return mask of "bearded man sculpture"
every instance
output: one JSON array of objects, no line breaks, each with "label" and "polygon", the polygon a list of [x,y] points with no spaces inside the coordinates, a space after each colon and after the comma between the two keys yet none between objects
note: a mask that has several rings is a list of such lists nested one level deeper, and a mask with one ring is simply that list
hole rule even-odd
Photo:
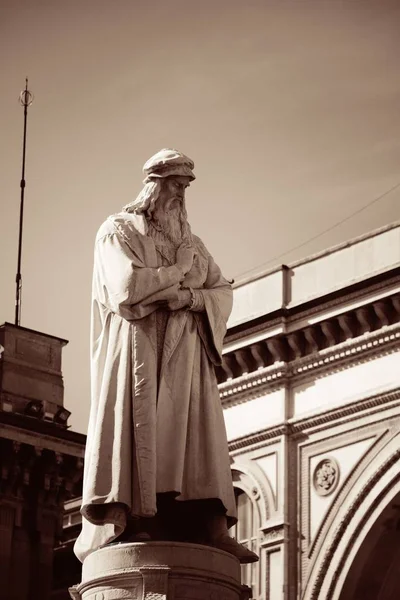
[{"label": "bearded man sculpture", "polygon": [[214,368],[221,363],[222,344],[232,304],[232,290],[201,240],[190,232],[185,205],[185,190],[194,179],[192,159],[174,150],[163,149],[144,164],[144,188],[135,201],[124,207],[123,211],[108,218],[98,232],[95,245],[92,315],[92,400],[87,439],[82,506],[82,531],[75,545],[75,553],[82,562],[88,554],[108,543],[167,540],[207,544],[233,554],[243,563],[258,560],[256,555],[229,536],[227,528],[236,522],[236,511],[225,428]]}]

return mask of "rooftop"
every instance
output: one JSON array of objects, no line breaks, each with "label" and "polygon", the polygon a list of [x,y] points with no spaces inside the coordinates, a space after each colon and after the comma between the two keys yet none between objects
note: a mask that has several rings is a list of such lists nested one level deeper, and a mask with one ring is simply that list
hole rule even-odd
[{"label": "rooftop", "polygon": [[400,221],[349,241],[290,265],[283,265],[234,284],[234,305],[228,324],[231,328],[279,309],[293,307],[337,291],[400,266]]}]

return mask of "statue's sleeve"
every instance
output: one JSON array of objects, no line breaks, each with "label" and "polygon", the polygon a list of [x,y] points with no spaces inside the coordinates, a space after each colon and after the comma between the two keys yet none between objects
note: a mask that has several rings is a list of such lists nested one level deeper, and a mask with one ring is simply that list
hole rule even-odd
[{"label": "statue's sleeve", "polygon": [[94,257],[94,292],[99,302],[115,313],[129,320],[143,318],[155,310],[161,301],[176,299],[180,281],[183,279],[183,273],[176,265],[154,268],[145,266],[140,252],[134,252],[134,247],[128,246],[117,233],[103,235],[96,241]]},{"label": "statue's sleeve", "polygon": [[232,287],[229,283],[223,276],[218,266],[215,262],[212,256],[208,253],[208,268],[207,277],[204,286],[201,290],[204,300],[204,312],[200,313],[195,313],[199,332],[205,346],[208,355],[211,361],[216,365],[222,364],[222,353],[223,341],[227,328],[227,322],[232,309],[233,299]]}]

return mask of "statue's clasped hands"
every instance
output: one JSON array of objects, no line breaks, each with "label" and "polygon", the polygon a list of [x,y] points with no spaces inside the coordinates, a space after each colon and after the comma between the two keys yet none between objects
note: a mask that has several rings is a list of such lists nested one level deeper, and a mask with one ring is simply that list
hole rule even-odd
[{"label": "statue's clasped hands", "polygon": [[179,247],[176,253],[176,262],[177,266],[181,269],[184,275],[185,275],[191,270],[193,263],[195,255],[195,249],[191,243],[185,240]]},{"label": "statue's clasped hands", "polygon": [[[188,241],[184,241],[179,247],[176,253],[176,264],[182,271],[183,275],[185,275],[191,270],[196,252],[192,244]],[[190,290],[185,288],[181,288],[177,290],[178,298],[167,301],[167,308],[172,311],[174,311],[186,308],[190,305],[192,298]]]}]

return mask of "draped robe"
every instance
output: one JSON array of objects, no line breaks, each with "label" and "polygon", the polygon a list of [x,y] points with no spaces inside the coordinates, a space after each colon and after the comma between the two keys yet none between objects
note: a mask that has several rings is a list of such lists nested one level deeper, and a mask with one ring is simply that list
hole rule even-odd
[{"label": "draped robe", "polygon": [[120,509],[124,504],[132,516],[150,517],[156,514],[156,493],[175,492],[178,500],[220,498],[230,522],[236,522],[236,512],[225,427],[214,368],[221,363],[221,354],[226,325],[232,306],[232,289],[200,239],[193,235],[196,254],[193,265],[181,285],[201,290],[204,300],[204,312],[186,310],[168,311],[161,360],[157,351],[156,315],[165,300],[176,299],[182,275],[176,265],[162,266],[153,239],[147,235],[147,222],[143,216],[123,212],[108,218],[97,234],[95,245],[92,301],[91,360],[92,396],[85,457],[82,509],[82,531],[75,545],[75,553],[81,561],[91,552],[115,539],[126,527],[126,512]]}]

